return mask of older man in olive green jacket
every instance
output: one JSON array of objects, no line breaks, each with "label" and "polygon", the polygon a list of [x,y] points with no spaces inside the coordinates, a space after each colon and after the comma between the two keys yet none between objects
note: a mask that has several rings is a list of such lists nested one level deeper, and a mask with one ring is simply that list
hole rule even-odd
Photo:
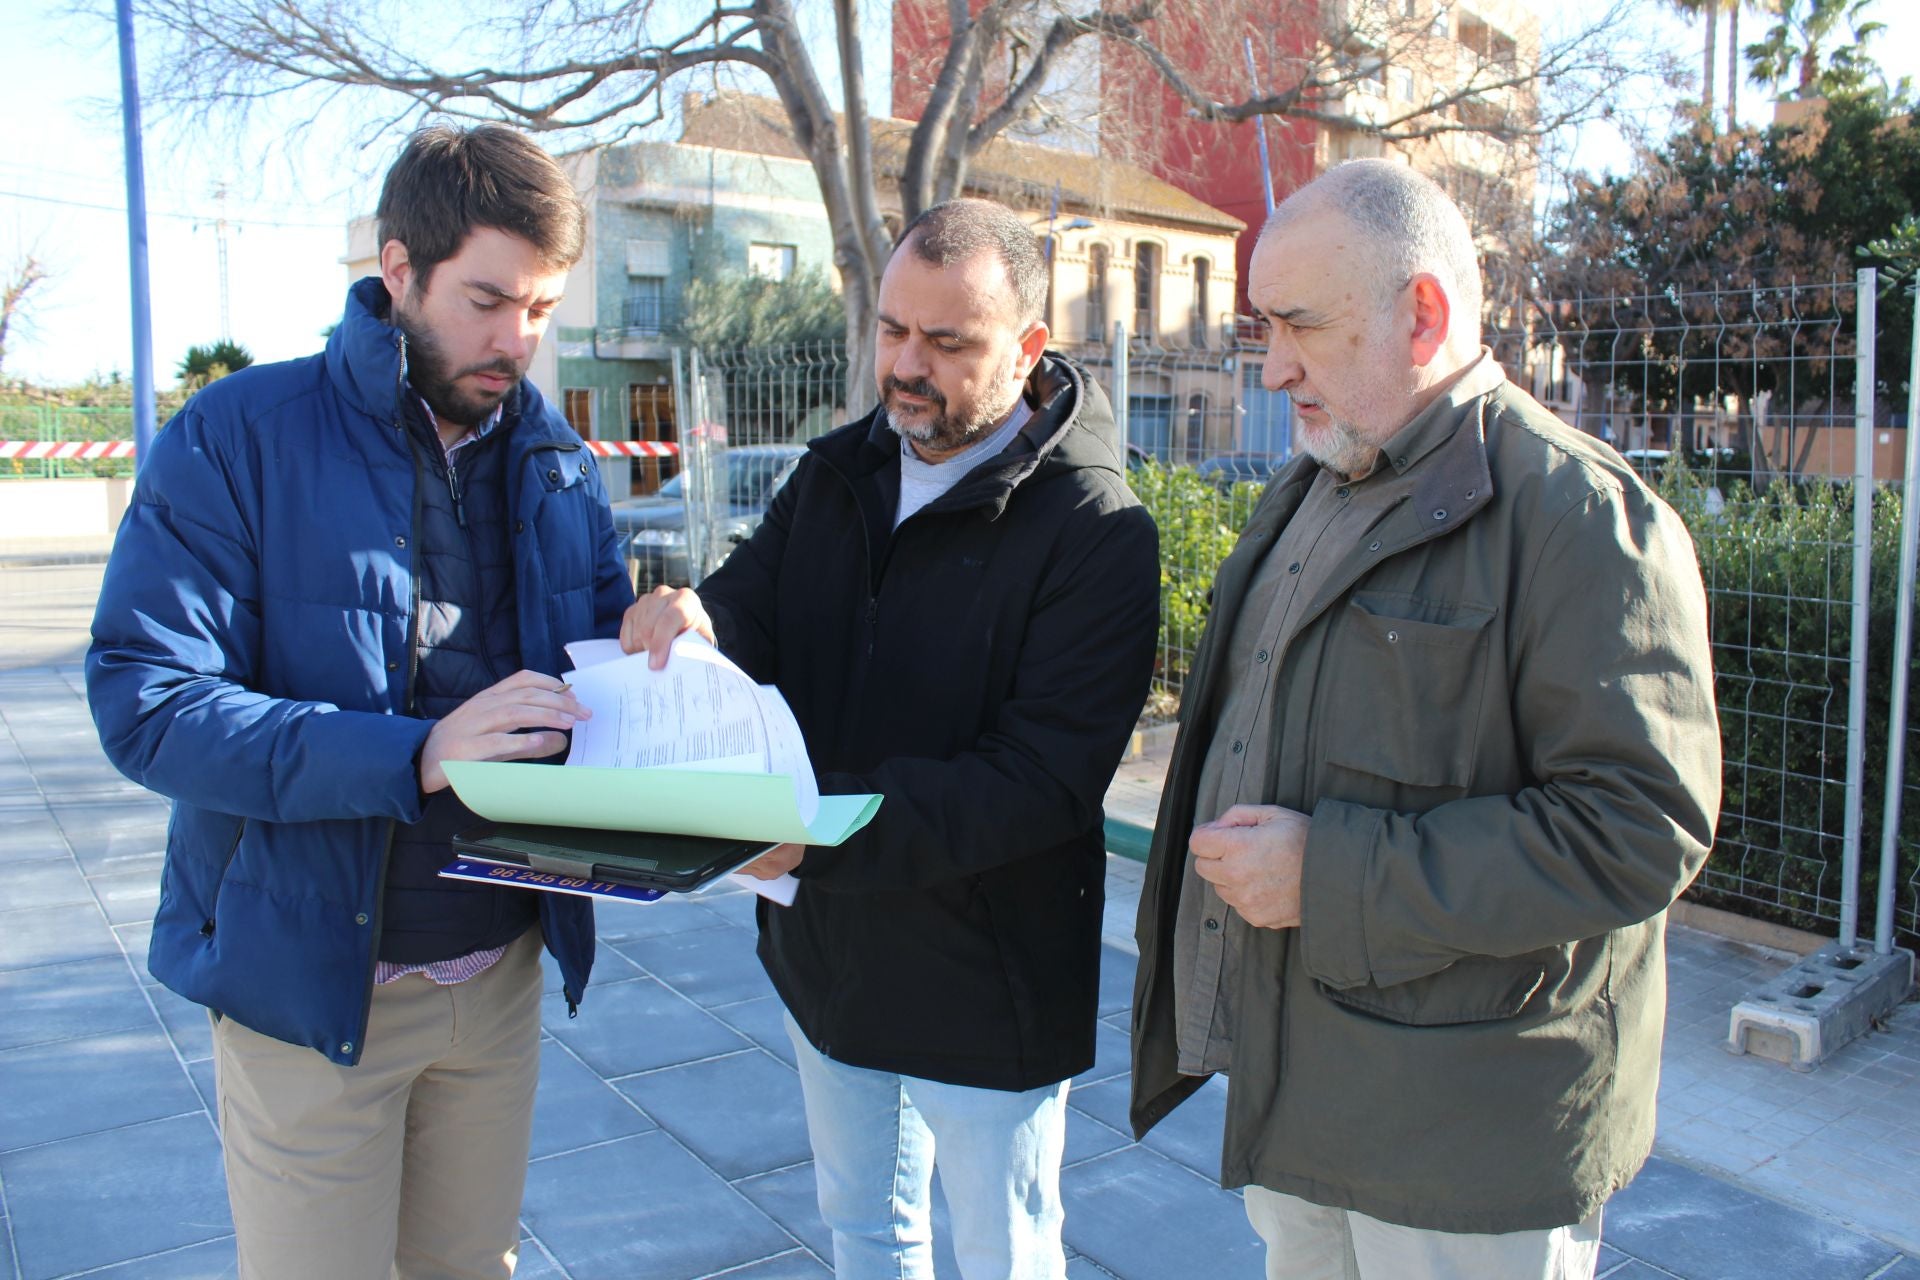
[{"label": "older man in olive green jacket", "polygon": [[1249,1215],[1268,1242],[1270,1277],[1590,1277],[1604,1201],[1634,1176],[1651,1147],[1664,1003],[1664,912],[1705,860],[1717,811],[1720,766],[1703,593],[1691,542],[1680,521],[1608,447],[1566,426],[1509,383],[1478,339],[1479,284],[1472,241],[1456,208],[1427,180],[1388,162],[1357,162],[1334,169],[1285,203],[1266,227],[1250,270],[1250,301],[1273,328],[1265,385],[1291,393],[1306,453],[1276,477],[1217,576],[1209,625],[1195,657],[1139,910],[1132,1122],[1142,1134],[1216,1071],[1230,1076],[1222,1183],[1248,1186]]}]

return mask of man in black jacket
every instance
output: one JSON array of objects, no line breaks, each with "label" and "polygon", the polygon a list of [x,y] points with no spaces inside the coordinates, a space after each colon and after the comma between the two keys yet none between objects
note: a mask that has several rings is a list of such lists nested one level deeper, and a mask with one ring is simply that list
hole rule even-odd
[{"label": "man in black jacket", "polygon": [[1058,1185],[1068,1078],[1092,1064],[1104,880],[1102,798],[1144,699],[1156,640],[1158,563],[1155,527],[1124,483],[1105,396],[1071,364],[1045,353],[1045,269],[1030,232],[1008,208],[966,199],[931,208],[905,228],[880,284],[876,370],[881,408],[814,442],[755,534],[695,592],[660,589],[628,611],[622,641],[663,663],[672,637],[689,628],[707,635],[756,679],[777,684],[795,711],[825,793],[877,792],[886,797],[873,823],[837,847],[781,846],[755,866],[765,876],[789,869],[803,882],[793,907],[760,904],[760,955],[788,1011],[806,1101],[821,1211],[833,1231],[838,1276],[932,1276],[928,1193],[936,1146],[960,1264],[968,1280],[1064,1277]]}]

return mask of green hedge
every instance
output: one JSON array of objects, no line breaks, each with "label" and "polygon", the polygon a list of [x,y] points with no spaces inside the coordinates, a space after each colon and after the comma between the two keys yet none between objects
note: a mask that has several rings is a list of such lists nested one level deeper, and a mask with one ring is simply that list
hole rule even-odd
[{"label": "green hedge", "polygon": [[[1776,480],[1759,494],[1739,480],[1727,486],[1720,507],[1706,478],[1675,468],[1659,484],[1693,533],[1708,593],[1724,760],[1724,792],[1715,853],[1689,896],[1745,914],[1825,933],[1835,930],[1841,890],[1848,722],[1851,696],[1853,492],[1850,482]],[[1897,600],[1900,494],[1883,486],[1876,490],[1872,510],[1860,915],[1861,933],[1871,935],[1877,886],[1887,756],[1893,645]],[[1915,886],[1920,858],[1920,798],[1909,794],[1903,806],[1895,923],[1910,944],[1916,935]]]},{"label": "green hedge", "polygon": [[[1707,586],[1725,764],[1723,806],[1715,852],[1689,896],[1736,912],[1825,933],[1834,932],[1840,891],[1850,676],[1852,486],[1823,480],[1776,482],[1759,494],[1740,481],[1719,492],[1706,477],[1678,467],[1659,477],[1660,488],[1692,530]],[[1206,616],[1213,577],[1261,493],[1260,485],[1240,484],[1224,494],[1190,470],[1149,467],[1132,472],[1131,483],[1160,526],[1162,601],[1160,649],[1148,718],[1172,720]],[[1863,935],[1872,931],[1885,781],[1900,509],[1899,493],[1881,487],[1874,501],[1860,916]],[[1920,883],[1920,794],[1909,786],[1902,817],[1895,921],[1906,946],[1916,942],[1916,883]],[[1920,716],[1908,734],[1909,766],[1920,764]]]}]

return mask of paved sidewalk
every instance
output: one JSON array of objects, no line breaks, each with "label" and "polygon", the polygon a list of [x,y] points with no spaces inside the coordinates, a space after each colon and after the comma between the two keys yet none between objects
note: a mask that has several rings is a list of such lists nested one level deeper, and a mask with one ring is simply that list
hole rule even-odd
[{"label": "paved sidewalk", "polygon": [[[205,1013],[150,982],[143,964],[168,819],[165,803],[119,778],[98,752],[76,665],[97,568],[0,568],[0,668],[0,699],[0,1177],[0,1280],[78,1276],[165,1280],[233,1275],[233,1253],[213,1116],[210,1044]],[[594,981],[577,1020],[549,1000],[520,1277],[583,1280],[778,1280],[825,1276],[829,1244],[817,1213],[798,1088],[775,1000],[752,952],[752,896],[732,891],[603,910]],[[1730,1000],[1787,958],[1678,928],[1672,931],[1672,999],[1659,1156],[1608,1209],[1602,1273],[1623,1280],[1663,1276],[1692,1280],[1920,1280],[1920,1204],[1920,1007],[1905,1005],[1891,1023],[1809,1077],[1719,1051]],[[1138,1145],[1125,1136],[1126,1035],[1139,864],[1112,858],[1097,1063],[1071,1090],[1065,1186],[1072,1280],[1258,1280],[1261,1254],[1235,1194],[1214,1185],[1224,1091],[1214,1083]],[[1140,817],[1157,789],[1155,755],[1125,768],[1111,796],[1114,810]],[[958,1275],[943,1253],[942,1280]]]}]

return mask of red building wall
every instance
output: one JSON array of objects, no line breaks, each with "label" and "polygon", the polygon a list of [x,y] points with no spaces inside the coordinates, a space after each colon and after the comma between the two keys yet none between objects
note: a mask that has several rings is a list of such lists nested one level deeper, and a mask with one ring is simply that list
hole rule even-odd
[{"label": "red building wall", "polygon": [[[1135,52],[1110,42],[1101,48],[1102,147],[1109,155],[1135,163],[1248,225],[1236,249],[1236,307],[1244,313],[1247,266],[1265,211],[1256,123],[1221,124],[1198,121],[1156,70]],[[1251,35],[1264,90],[1287,81],[1286,61],[1310,50],[1317,34],[1317,7],[1312,0],[1211,0],[1194,6],[1189,22],[1170,19],[1155,23],[1155,38],[1190,79],[1221,101],[1242,101],[1250,92],[1242,40]],[[894,0],[892,113],[917,120],[946,52],[949,34],[944,0]],[[1317,123],[1269,116],[1265,123],[1275,198],[1281,199],[1314,177]]]}]

